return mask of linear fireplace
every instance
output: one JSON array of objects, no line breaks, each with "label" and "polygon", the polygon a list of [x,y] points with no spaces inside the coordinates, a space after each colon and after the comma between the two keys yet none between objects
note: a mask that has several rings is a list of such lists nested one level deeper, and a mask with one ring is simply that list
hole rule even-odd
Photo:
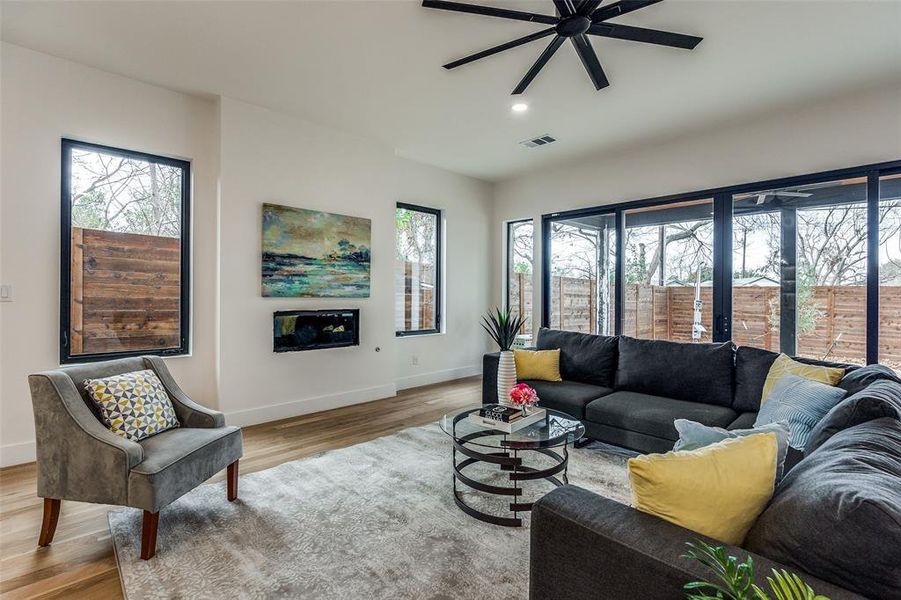
[{"label": "linear fireplace", "polygon": [[273,348],[275,352],[289,352],[342,347],[359,345],[359,309],[348,309],[346,310],[312,310],[278,311],[274,313],[274,325]]}]

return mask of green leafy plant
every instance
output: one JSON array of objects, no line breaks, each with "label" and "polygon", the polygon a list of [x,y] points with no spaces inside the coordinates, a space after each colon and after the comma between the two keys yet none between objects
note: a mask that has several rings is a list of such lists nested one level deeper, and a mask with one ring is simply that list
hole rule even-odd
[{"label": "green leafy plant", "polygon": [[524,322],[524,318],[518,315],[513,315],[509,308],[502,310],[495,307],[494,313],[490,312],[486,315],[482,317],[482,321],[481,325],[485,330],[497,344],[501,351],[509,351]]},{"label": "green leafy plant", "polygon": [[720,546],[715,547],[698,540],[694,542],[687,542],[689,549],[684,558],[697,561],[712,571],[715,576],[715,581],[696,581],[685,584],[684,589],[689,590],[688,600],[830,600],[826,597],[818,594],[796,574],[781,570],[771,570],[772,576],[767,578],[770,594],[754,583],[754,566],[751,556],[744,562],[739,562],[736,557],[727,555],[724,547]]}]

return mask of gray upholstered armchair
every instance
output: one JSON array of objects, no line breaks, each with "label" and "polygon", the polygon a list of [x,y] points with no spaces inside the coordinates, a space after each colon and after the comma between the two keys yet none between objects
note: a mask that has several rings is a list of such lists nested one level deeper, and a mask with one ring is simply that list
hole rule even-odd
[{"label": "gray upholstered armchair", "polygon": [[[225,425],[223,414],[206,408],[190,400],[176,383],[160,357],[144,356],[66,367],[29,376],[36,428],[38,495],[44,499],[44,513],[39,545],[49,545],[55,532],[61,499],[143,508],[143,521],[141,559],[150,559],[155,552],[159,511],[227,466],[227,495],[229,502],[237,499],[238,461],[244,451],[240,428]],[[112,433],[103,423],[83,384],[84,380],[109,376],[151,368],[158,376],[172,401],[180,426],[136,442]]]}]

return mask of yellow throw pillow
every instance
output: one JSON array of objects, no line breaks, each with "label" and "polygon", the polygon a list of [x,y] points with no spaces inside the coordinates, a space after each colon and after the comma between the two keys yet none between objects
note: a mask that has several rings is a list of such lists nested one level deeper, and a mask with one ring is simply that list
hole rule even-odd
[{"label": "yellow throw pillow", "polygon": [[784,354],[780,354],[771,366],[764,384],[761,399],[761,406],[766,402],[773,389],[780,379],[786,375],[795,375],[834,386],[838,384],[844,375],[846,369],[805,364],[794,360]]},{"label": "yellow throw pillow", "polygon": [[640,456],[627,461],[632,492],[632,504],[636,509],[728,544],[740,545],[747,533],[769,501],[773,493],[777,460],[777,442],[774,432],[725,440],[693,451],[678,451]]},{"label": "yellow throw pillow", "polygon": [[514,350],[514,356],[517,379],[522,380],[527,379],[532,380],[563,381],[559,370],[560,354],[560,349],[534,351],[522,350]]}]

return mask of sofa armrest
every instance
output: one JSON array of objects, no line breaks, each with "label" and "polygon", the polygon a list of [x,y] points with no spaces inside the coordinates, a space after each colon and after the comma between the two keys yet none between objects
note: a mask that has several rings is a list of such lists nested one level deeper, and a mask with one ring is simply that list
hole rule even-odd
[{"label": "sofa armrest", "polygon": [[498,402],[497,397],[497,373],[500,354],[498,351],[493,353],[488,353],[483,356],[482,400],[482,404],[495,404]]},{"label": "sofa armrest", "polygon": [[155,372],[169,395],[181,425],[188,428],[218,428],[226,425],[223,413],[210,409],[191,400],[179,386],[172,376],[162,359],[157,356],[143,356],[145,364]]},{"label": "sofa armrest", "polygon": [[34,411],[38,479],[37,483],[38,493],[41,497],[114,504],[124,504],[127,499],[127,483],[130,470],[144,460],[142,445],[111,432],[89,409],[70,377],[61,371],[49,371],[30,375],[29,381]]},{"label": "sofa armrest", "polygon": [[[698,562],[682,558],[687,550],[686,542],[698,539],[714,545],[723,545],[714,540],[575,486],[565,486],[548,493],[533,506],[531,526],[530,600],[584,600],[614,598],[641,598],[645,600],[684,600],[686,593],[681,586],[690,581],[711,578],[711,574]],[[738,547],[726,546],[728,553],[744,560],[749,554],[754,558],[756,584],[763,585],[772,568],[789,568]],[[863,600],[863,597],[803,573],[798,573],[816,592],[837,600]]]}]

